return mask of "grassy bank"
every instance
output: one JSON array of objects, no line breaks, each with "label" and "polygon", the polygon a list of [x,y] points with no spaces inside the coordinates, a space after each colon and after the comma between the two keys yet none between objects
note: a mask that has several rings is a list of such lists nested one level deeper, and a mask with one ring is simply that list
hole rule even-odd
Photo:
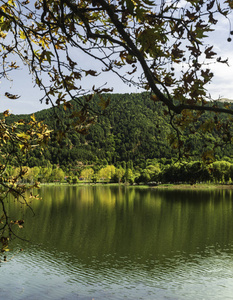
[{"label": "grassy bank", "polygon": [[155,189],[190,189],[196,189],[194,190],[201,189],[233,189],[233,184],[217,184],[212,183],[208,184],[163,184],[156,186],[152,187]]},{"label": "grassy bank", "polygon": [[189,189],[198,190],[205,189],[203,190],[212,189],[233,189],[233,184],[213,184],[215,183],[203,184],[162,184],[154,186],[152,185],[130,185],[122,183],[121,184],[115,183],[95,183],[81,182],[74,184],[65,183],[61,182],[63,183],[41,183],[40,186],[122,186],[138,188],[142,188],[163,189],[178,189],[182,190]]}]

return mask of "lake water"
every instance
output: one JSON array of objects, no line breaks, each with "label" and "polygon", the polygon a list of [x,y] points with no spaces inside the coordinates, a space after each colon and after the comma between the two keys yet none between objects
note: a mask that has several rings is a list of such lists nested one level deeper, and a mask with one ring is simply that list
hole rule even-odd
[{"label": "lake water", "polygon": [[[30,240],[28,244],[20,240],[15,240],[11,246],[12,250],[7,257],[9,261],[0,264],[0,299],[17,300],[38,299],[72,299],[89,300],[143,299],[233,299],[233,192],[229,190],[201,191],[158,191],[151,189],[99,186],[55,186],[53,187],[42,187],[40,191],[43,200],[35,200],[32,204],[35,213],[35,217],[28,208],[21,208],[14,203],[9,202],[12,217],[22,215],[26,222],[25,228],[20,230],[20,235]],[[24,251],[16,253],[22,247]],[[17,255],[10,259],[13,254]]]}]

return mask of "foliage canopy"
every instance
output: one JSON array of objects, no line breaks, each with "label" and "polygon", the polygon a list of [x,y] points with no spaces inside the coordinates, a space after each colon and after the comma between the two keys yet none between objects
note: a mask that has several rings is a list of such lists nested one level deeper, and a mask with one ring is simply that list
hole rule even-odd
[{"label": "foliage canopy", "polygon": [[[112,88],[91,86],[87,91],[82,85],[82,79],[87,76],[94,77],[103,72],[114,72],[126,83],[133,84],[152,91],[154,101],[162,101],[170,111],[180,114],[188,110],[201,111],[206,110],[233,113],[226,108],[219,108],[206,101],[207,93],[206,86],[211,80],[214,75],[208,67],[210,62],[227,63],[214,52],[213,45],[206,45],[204,41],[209,32],[214,30],[219,16],[228,17],[233,7],[232,1],[227,0],[223,3],[217,0],[200,1],[194,0],[182,1],[178,0],[166,1],[136,0],[109,1],[103,0],[76,1],[70,0],[48,0],[27,1],[10,0],[0,2],[0,25],[2,69],[0,75],[5,78],[11,70],[19,68],[18,61],[22,61],[34,76],[35,82],[45,93],[43,101],[59,104],[63,102],[65,110],[69,105],[68,100],[75,99],[80,95],[90,92],[95,93],[110,91]],[[88,103],[88,98],[80,113],[80,123],[89,118],[90,123],[94,119],[87,117]],[[94,59],[95,63],[92,68],[88,67],[87,60]],[[6,96],[15,99],[18,95],[12,95],[6,91]],[[138,69],[143,70],[138,79],[135,75]],[[229,41],[232,33],[229,25]]]}]

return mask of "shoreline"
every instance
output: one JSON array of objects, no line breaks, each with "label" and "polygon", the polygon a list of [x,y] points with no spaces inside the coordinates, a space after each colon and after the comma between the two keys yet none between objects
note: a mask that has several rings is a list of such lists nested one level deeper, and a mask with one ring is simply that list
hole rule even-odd
[{"label": "shoreline", "polygon": [[138,185],[132,185],[121,183],[120,184],[116,183],[91,183],[86,182],[86,183],[82,182],[82,183],[71,184],[65,183],[42,183],[39,185],[40,187],[45,186],[118,186],[125,187],[144,188],[148,188],[160,190],[168,189],[181,190],[200,190],[221,189],[226,189],[230,190],[233,189],[233,184],[213,184],[215,183],[207,184],[199,184],[201,183],[195,184],[187,184],[183,183],[179,184],[168,184],[150,185],[146,184]]},{"label": "shoreline", "polygon": [[178,190],[176,189],[185,190],[201,190],[220,189],[233,189],[233,184],[216,184],[210,183],[212,184],[163,184],[156,186],[152,186],[152,188],[157,189],[171,189]]}]

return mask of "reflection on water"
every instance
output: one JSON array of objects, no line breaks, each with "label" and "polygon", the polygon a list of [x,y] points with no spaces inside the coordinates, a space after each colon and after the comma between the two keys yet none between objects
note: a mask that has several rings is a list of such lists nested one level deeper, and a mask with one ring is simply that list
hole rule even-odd
[{"label": "reflection on water", "polygon": [[57,186],[55,187],[43,187],[41,191],[42,201],[37,200],[32,203],[36,216],[31,215],[30,210],[23,210],[9,202],[12,218],[20,212],[26,221],[26,228],[20,231],[21,236],[31,240],[28,245],[16,239],[14,249],[25,248],[25,250],[8,263],[2,263],[0,270],[0,298],[17,299],[165,299],[232,299],[233,253],[233,211],[231,190],[203,191],[158,191],[151,189],[99,186]]}]

